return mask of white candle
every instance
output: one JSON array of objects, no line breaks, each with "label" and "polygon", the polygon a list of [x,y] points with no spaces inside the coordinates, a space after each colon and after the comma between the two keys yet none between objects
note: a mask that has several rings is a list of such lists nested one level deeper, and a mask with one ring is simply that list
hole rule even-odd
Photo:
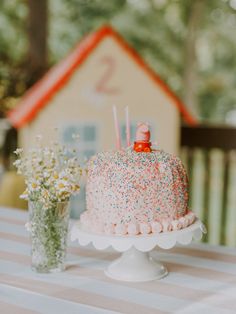
[{"label": "white candle", "polygon": [[125,109],[126,125],[126,140],[127,146],[128,148],[131,144],[130,139],[130,126],[129,113],[129,109],[127,105]]},{"label": "white candle", "polygon": [[121,148],[121,142],[120,131],[118,119],[117,114],[117,109],[115,105],[113,105],[113,114],[114,122],[116,137],[116,147],[119,151]]}]

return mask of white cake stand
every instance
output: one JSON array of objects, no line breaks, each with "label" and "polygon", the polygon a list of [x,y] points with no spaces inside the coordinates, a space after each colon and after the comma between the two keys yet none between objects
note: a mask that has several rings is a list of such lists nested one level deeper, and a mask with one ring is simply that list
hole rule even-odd
[{"label": "white cake stand", "polygon": [[102,250],[112,246],[115,250],[123,253],[121,257],[111,263],[105,271],[105,275],[117,280],[137,282],[147,281],[164,278],[168,273],[167,268],[163,265],[153,260],[149,253],[155,246],[165,249],[169,249],[173,247],[178,243],[185,245],[189,244],[193,238],[197,240],[201,239],[203,233],[205,233],[205,227],[198,218],[191,226],[177,231],[174,231],[157,234],[141,235],[133,236],[125,235],[127,236],[112,235],[96,234],[86,230],[82,227],[80,221],[76,222],[72,228],[71,233],[71,240],[73,241],[77,240],[82,247],[92,243],[97,250]]}]

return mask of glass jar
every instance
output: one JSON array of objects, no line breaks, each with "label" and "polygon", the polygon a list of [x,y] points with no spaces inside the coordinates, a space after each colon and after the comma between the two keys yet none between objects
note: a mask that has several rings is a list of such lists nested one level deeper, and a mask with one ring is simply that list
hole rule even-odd
[{"label": "glass jar", "polygon": [[42,273],[57,272],[63,271],[65,268],[65,262],[67,242],[69,218],[69,202],[51,202],[46,204],[41,201],[29,201],[29,217],[31,240],[31,246],[32,268],[34,271]]}]

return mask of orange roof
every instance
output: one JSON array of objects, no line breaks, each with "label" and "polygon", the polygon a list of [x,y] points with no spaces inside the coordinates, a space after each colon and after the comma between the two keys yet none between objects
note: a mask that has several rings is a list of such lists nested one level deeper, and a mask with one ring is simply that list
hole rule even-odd
[{"label": "orange roof", "polygon": [[191,125],[197,124],[196,120],[188,111],[182,102],[161,79],[143,60],[132,47],[131,48],[120,35],[109,26],[104,26],[95,32],[85,37],[75,48],[70,54],[59,63],[50,69],[43,78],[38,81],[34,86],[29,89],[21,99],[18,105],[13,110],[9,111],[7,116],[12,125],[17,128],[23,127],[27,123],[34,119],[38,112],[44,108],[55,93],[60,90],[79,67],[102,40],[108,37],[112,37],[132,58],[136,64],[142,68],[142,69],[173,101],[182,115],[185,122]]}]

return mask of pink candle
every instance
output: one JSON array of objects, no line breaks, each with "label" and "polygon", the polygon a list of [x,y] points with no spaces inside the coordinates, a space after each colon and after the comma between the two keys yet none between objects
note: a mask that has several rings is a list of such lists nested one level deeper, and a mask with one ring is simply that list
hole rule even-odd
[{"label": "pink candle", "polygon": [[127,146],[128,148],[131,144],[130,139],[130,126],[129,113],[129,109],[127,105],[125,109],[126,125],[126,140]]},{"label": "pink candle", "polygon": [[115,105],[113,105],[113,115],[115,128],[116,138],[116,147],[119,151],[121,148],[121,143],[120,130],[118,120],[117,113],[117,109]]}]

